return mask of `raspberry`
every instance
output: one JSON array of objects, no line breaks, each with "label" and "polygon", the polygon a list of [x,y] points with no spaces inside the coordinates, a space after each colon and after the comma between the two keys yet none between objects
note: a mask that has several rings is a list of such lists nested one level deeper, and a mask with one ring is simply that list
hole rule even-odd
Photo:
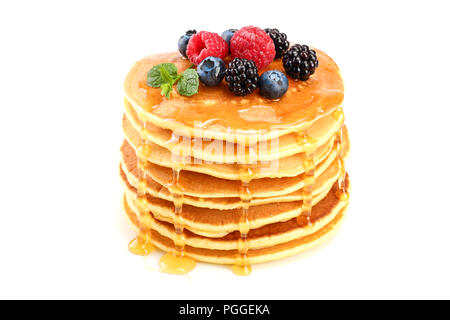
[{"label": "raspberry", "polygon": [[237,31],[231,39],[230,43],[231,55],[232,59],[237,58],[253,60],[259,70],[269,65],[273,61],[276,54],[274,43],[270,36],[261,29],[253,26],[248,26]]},{"label": "raspberry", "polygon": [[226,57],[228,53],[228,44],[221,36],[216,33],[202,31],[198,33],[193,35],[189,41],[186,52],[189,59],[193,64],[197,65],[201,63],[204,59],[210,56],[218,57],[222,59]]}]

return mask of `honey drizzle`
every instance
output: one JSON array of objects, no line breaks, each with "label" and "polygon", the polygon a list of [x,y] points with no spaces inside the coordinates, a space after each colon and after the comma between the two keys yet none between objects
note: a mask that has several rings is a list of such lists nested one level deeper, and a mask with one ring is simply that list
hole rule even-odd
[{"label": "honey drizzle", "polygon": [[248,212],[252,199],[252,194],[249,188],[249,184],[252,179],[254,174],[252,170],[249,166],[244,164],[240,169],[240,177],[241,185],[240,196],[242,209],[240,213],[239,222],[238,226],[240,234],[240,238],[238,240],[238,254],[235,263],[232,268],[233,273],[240,276],[244,276],[248,275],[252,272],[252,268],[249,262],[248,257],[249,244],[248,241],[248,233],[250,229],[250,226],[248,218]]},{"label": "honey drizzle", "polygon": [[173,175],[173,179],[175,188],[171,188],[171,192],[173,199],[175,215],[174,224],[176,235],[174,240],[175,250],[175,254],[178,256],[183,256],[184,254],[185,239],[184,238],[184,228],[183,219],[181,215],[182,213],[182,208],[184,197],[184,195],[179,186],[179,179],[181,168],[177,168],[172,170]]},{"label": "honey drizzle", "polygon": [[338,160],[339,172],[338,185],[338,190],[336,194],[337,197],[342,201],[347,201],[349,197],[346,184],[346,173],[344,161],[344,149],[342,143],[343,145],[343,128],[342,125],[336,134],[336,140],[335,138]]},{"label": "honey drizzle", "polygon": [[297,222],[300,226],[306,224],[311,226],[312,198],[313,200],[313,189],[315,181],[315,163],[314,154],[316,150],[317,146],[316,139],[308,135],[307,131],[303,131],[298,134],[297,139],[297,144],[303,145],[304,149],[304,155],[305,157],[303,161],[304,175],[304,185],[302,191],[302,207],[301,214],[297,216]]},{"label": "honey drizzle", "polygon": [[[160,260],[160,265],[161,271],[166,273],[183,275],[188,273],[195,268],[196,264],[195,260],[189,257],[185,256],[185,245],[186,241],[184,231],[184,223],[182,215],[182,210],[184,199],[183,189],[180,185],[180,173],[185,166],[183,157],[181,157],[175,161],[175,166],[172,170],[172,181],[168,188],[172,196],[174,206],[175,216],[174,220],[175,236],[173,240],[174,244],[174,251],[166,253]],[[171,140],[174,140],[173,135]]]},{"label": "honey drizzle", "polygon": [[140,145],[137,151],[138,180],[136,205],[139,213],[139,230],[137,236],[129,243],[128,247],[130,252],[137,255],[146,256],[155,250],[151,240],[151,219],[150,212],[148,209],[148,202],[146,197],[147,179],[146,171],[147,165],[147,160],[150,155],[151,151],[150,145],[146,144],[146,135],[147,131],[145,126],[145,122],[142,122],[143,129],[141,133],[140,141]]}]

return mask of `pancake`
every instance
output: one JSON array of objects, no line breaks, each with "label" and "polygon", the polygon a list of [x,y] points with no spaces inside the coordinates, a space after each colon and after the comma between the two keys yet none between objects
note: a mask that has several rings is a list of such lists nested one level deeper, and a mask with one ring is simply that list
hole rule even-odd
[{"label": "pancake", "polygon": [[[315,210],[316,224],[312,227],[305,229],[298,225],[296,219],[292,219],[286,222],[271,225],[249,232],[249,247],[248,254],[250,264],[259,263],[271,261],[299,253],[327,239],[340,224],[347,204],[334,196],[334,192],[330,192],[330,196],[323,200],[319,209]],[[233,233],[218,239],[204,238],[188,231],[185,233],[186,239],[185,254],[197,260],[211,263],[226,264],[233,264],[238,254],[239,233]],[[156,246],[165,251],[173,250],[173,240],[176,236],[172,225],[157,220],[152,218],[152,240]],[[124,199],[124,209],[130,221],[134,227],[138,228],[139,222],[135,211],[130,206],[125,196]]]},{"label": "pancake", "polygon": [[[142,120],[149,122],[158,127],[176,132],[182,132],[187,136],[196,136],[195,128],[200,125],[202,129],[202,138],[217,139],[233,143],[237,142],[247,144],[255,143],[259,140],[269,140],[286,134],[290,132],[297,132],[309,127],[314,120],[331,113],[342,104],[344,87],[339,69],[332,59],[320,50],[316,50],[320,65],[312,77],[307,81],[291,82],[282,104],[277,101],[271,101],[256,95],[241,97],[234,96],[228,89],[226,84],[222,83],[216,87],[208,87],[200,86],[198,94],[188,97],[183,96],[174,91],[169,100],[161,97],[159,88],[151,88],[146,85],[147,73],[152,67],[160,63],[174,63],[180,72],[190,67],[191,63],[176,53],[168,53],[149,56],[139,61],[132,67],[127,76],[124,85],[125,95]],[[284,71],[279,58],[266,68],[258,71],[277,70]]]},{"label": "pancake", "polygon": [[[201,207],[190,205],[185,202],[181,215],[180,215],[184,222],[184,227],[192,232],[213,237],[221,236],[239,229],[239,220],[241,207],[233,209],[216,209]],[[301,214],[302,206],[302,201],[295,201],[277,202],[271,201],[265,204],[257,205],[253,204],[248,211],[249,228],[252,229],[258,228],[264,225],[280,221],[286,221]],[[175,210],[173,202],[150,196],[147,196],[147,205],[146,209],[160,220],[171,222],[175,221]],[[135,201],[137,197],[136,189],[132,187],[129,183],[125,182],[125,193],[130,201]],[[313,197],[312,203],[314,205],[321,201],[330,191],[331,187]]]},{"label": "pancake", "polygon": [[[306,250],[318,245],[331,237],[339,226],[343,217],[346,208],[344,208],[331,222],[315,233],[305,237],[263,249],[257,249],[249,250],[247,254],[248,258],[248,264],[257,264],[281,259],[298,254]],[[192,246],[185,246],[185,255],[199,261],[210,263],[223,264],[235,264],[239,253],[237,250],[214,250],[191,247]],[[152,230],[151,237],[155,246],[166,252],[173,252],[175,248],[172,240],[163,236],[154,230]]]},{"label": "pancake", "polygon": [[[212,176],[190,171],[182,170],[179,177],[179,184],[182,189],[184,194],[189,196],[210,198],[239,197],[241,192],[241,181],[221,179]],[[264,178],[252,180],[248,185],[254,197],[271,197],[283,195],[291,193],[302,188],[304,184],[304,180],[303,175],[293,177],[273,178]],[[168,186],[172,183],[173,173],[171,169],[151,163],[148,163],[146,170],[147,174],[155,181],[164,186]],[[314,172],[319,181],[322,174],[326,175],[325,179],[338,173],[337,165],[332,165],[337,155],[336,150],[333,150],[324,161],[317,166]],[[133,152],[131,146],[125,142],[121,148],[123,161],[126,165],[128,171],[135,170],[137,176],[136,160],[136,156]],[[348,153],[347,143],[344,139],[344,154]]]},{"label": "pancake", "polygon": [[[202,208],[207,208],[223,210],[242,208],[242,202],[240,198],[236,197],[214,198],[204,198],[185,195],[183,201],[183,203]],[[136,197],[139,180],[136,175],[136,170],[132,173],[128,171],[126,166],[121,162],[120,169],[120,176],[126,192],[128,192],[131,197]],[[147,177],[145,185],[145,192],[151,196],[173,202],[174,198],[169,189],[161,185],[149,177]],[[277,202],[299,201],[303,199],[302,190],[297,190],[289,194],[274,197],[258,198],[257,197],[253,198],[249,206],[259,205]],[[314,194],[317,196],[327,193],[336,179],[327,181],[322,180],[316,181]]]},{"label": "pancake", "polygon": [[[127,100],[125,100],[125,112],[126,118],[136,131],[141,132],[148,141],[168,149],[171,153],[185,157],[190,156],[207,161],[217,163],[245,163],[259,161],[267,161],[276,160],[299,153],[304,152],[304,144],[298,142],[299,135],[302,131],[290,132],[281,136],[274,137],[270,140],[265,140],[261,137],[253,144],[242,144],[207,138],[202,140],[203,130],[197,130],[197,137],[190,139],[186,139],[190,133],[165,129],[160,128],[150,122],[143,123],[138,119],[138,115]],[[317,146],[321,146],[332,138],[335,133],[342,125],[344,121],[344,116],[342,112],[342,108],[337,108],[333,113],[316,118],[318,119],[305,128],[308,135],[316,140]],[[261,136],[261,133],[256,132],[254,136]]]},{"label": "pancake", "polygon": [[[279,177],[289,177],[296,176],[304,172],[304,167],[297,164],[305,162],[305,153],[297,153],[292,155],[271,161],[259,161],[248,166],[254,173],[254,178],[259,178],[266,177],[270,178]],[[240,180],[240,165],[235,163],[228,163],[207,162],[206,165],[204,160],[192,157],[183,159],[186,162],[185,169],[189,171],[203,173],[220,178],[234,180]],[[150,151],[147,160],[160,166],[168,167],[172,169],[176,168],[177,164],[173,162],[174,157],[171,151],[152,142],[147,142]],[[137,151],[142,145],[142,140],[138,132],[131,124],[127,117],[123,116],[123,128],[126,141]],[[322,145],[318,147],[314,154],[314,157],[318,163],[322,162],[327,155],[331,152],[334,142],[334,135],[329,140]],[[183,151],[184,155],[193,153]],[[162,140],[160,144],[164,144]]]},{"label": "pancake", "polygon": [[[300,212],[296,212],[289,217],[280,219],[272,218],[279,212],[299,205],[296,203],[286,203],[278,209],[276,205],[268,206],[258,206],[249,212],[249,219],[253,222],[247,237],[250,248],[261,248],[288,241],[314,233],[331,221],[348,202],[339,200],[336,194],[338,187],[336,182],[333,187],[314,207],[312,211],[310,223],[298,224],[296,218]],[[226,213],[206,209],[201,212],[192,212],[192,208],[185,208],[183,212],[183,219],[186,223],[186,244],[196,247],[225,250],[237,249],[237,243],[240,237],[238,224],[239,220],[239,212],[233,211]],[[162,218],[153,210],[149,210],[152,212],[151,227],[167,237],[174,238],[175,234],[172,221]],[[202,230],[192,226],[187,222],[197,218],[202,215],[203,222],[208,221],[210,226],[216,226],[215,230],[208,230],[202,234]],[[126,206],[137,216],[139,211],[134,199],[125,194]],[[234,230],[226,229],[234,222]],[[257,224],[257,220],[270,222],[265,224],[261,223]],[[216,236],[220,233],[220,237]]]},{"label": "pancake", "polygon": [[[180,185],[185,195],[208,198],[212,197],[217,198],[232,197],[239,198],[240,194],[240,181],[220,179],[209,175],[188,171],[188,167],[180,173]],[[302,187],[302,175],[294,177],[256,179],[249,183],[251,190],[255,198],[266,197],[271,197],[289,194],[298,190]],[[122,168],[129,177],[129,181],[136,187],[137,183],[136,181],[138,174],[136,153],[126,140],[121,147],[122,163]],[[316,172],[318,176],[316,183],[318,190],[327,181],[336,174],[336,167],[331,165],[336,157],[336,150],[332,150],[326,159],[317,167]],[[172,172],[169,168],[160,166],[154,164],[150,164],[147,171],[154,181],[164,186],[170,185],[173,177]],[[347,131],[344,129],[344,158],[348,152],[348,140]],[[274,190],[282,190],[276,193]],[[131,174],[135,176],[135,178],[131,177]],[[148,182],[151,186],[153,182]],[[270,189],[271,195],[267,190]],[[274,187],[278,184],[278,188]]]}]

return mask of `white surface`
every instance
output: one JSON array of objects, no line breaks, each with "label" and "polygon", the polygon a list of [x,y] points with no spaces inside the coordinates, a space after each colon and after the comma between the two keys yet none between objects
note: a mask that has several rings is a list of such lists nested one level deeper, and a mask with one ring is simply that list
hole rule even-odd
[{"label": "white surface", "polygon": [[[450,298],[449,255],[450,233],[450,213],[447,188],[450,179],[448,143],[449,131],[449,73],[448,10],[444,1],[375,1],[370,4],[360,1],[281,2],[267,1],[259,9],[251,1],[229,1],[225,4],[213,1],[172,3],[149,1],[122,2],[106,1],[5,1],[0,4],[1,47],[0,52],[0,80],[2,112],[0,130],[2,153],[0,160],[0,298],[277,298]],[[127,71],[136,60],[150,53],[175,50],[179,35],[190,28],[217,32],[250,24],[266,27],[277,27],[288,34],[289,39],[312,45],[326,51],[340,65],[346,84],[345,110],[352,143],[352,153],[348,165],[353,187],[351,205],[343,227],[333,240],[307,253],[279,262],[255,266],[253,274],[246,278],[235,277],[228,268],[201,264],[187,277],[173,276],[145,269],[142,259],[127,252],[127,244],[133,235],[121,213],[121,187],[117,176],[119,147],[121,142],[122,84]],[[155,254],[147,263],[156,270],[159,255]]]}]

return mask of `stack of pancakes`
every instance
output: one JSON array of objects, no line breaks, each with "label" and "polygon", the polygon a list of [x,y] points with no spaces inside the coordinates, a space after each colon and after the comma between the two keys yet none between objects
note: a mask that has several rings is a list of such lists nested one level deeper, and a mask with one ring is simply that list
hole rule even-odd
[{"label": "stack of pancakes", "polygon": [[[236,97],[223,85],[213,88],[201,86],[198,94],[187,98],[174,91],[170,99],[160,96],[160,90],[146,86],[146,73],[156,64],[168,62],[175,63],[180,73],[191,64],[175,53],[150,56],[135,64],[125,80],[125,113],[123,119],[124,141],[121,147],[120,175],[125,188],[124,207],[128,218],[138,231],[138,235],[130,244],[130,251],[143,255],[150,253],[155,246],[168,253],[161,259],[161,266],[166,272],[185,273],[194,267],[196,261],[233,265],[233,271],[238,275],[250,274],[252,264],[274,260],[295,254],[313,246],[330,236],[340,222],[348,203],[348,179],[344,166],[344,160],[348,153],[349,145],[342,108],[343,86],[339,71],[335,63],[318,49],[319,67],[309,81],[297,82],[290,79],[290,89],[280,101],[270,101],[255,94],[245,97]],[[275,61],[267,69],[282,69],[281,62]]]}]

